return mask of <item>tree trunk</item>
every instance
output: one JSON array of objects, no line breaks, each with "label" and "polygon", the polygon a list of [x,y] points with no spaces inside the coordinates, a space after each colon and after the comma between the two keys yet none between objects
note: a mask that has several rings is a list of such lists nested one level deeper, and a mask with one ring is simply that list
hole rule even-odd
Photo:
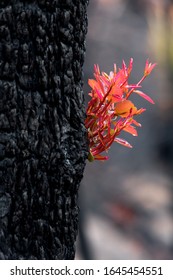
[{"label": "tree trunk", "polygon": [[0,0],[0,7],[0,259],[73,259],[75,254],[75,242],[78,229],[78,206],[77,201],[79,184],[82,178],[88,151],[86,133],[84,125],[84,104],[82,86],[84,54],[85,50],[85,38],[87,27],[87,0]]}]

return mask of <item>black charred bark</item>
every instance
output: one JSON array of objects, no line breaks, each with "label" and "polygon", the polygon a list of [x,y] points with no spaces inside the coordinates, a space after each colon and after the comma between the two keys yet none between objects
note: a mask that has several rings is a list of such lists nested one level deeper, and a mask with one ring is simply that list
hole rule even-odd
[{"label": "black charred bark", "polygon": [[78,229],[78,206],[77,201],[79,185],[83,175],[87,153],[86,133],[84,125],[84,104],[82,86],[84,56],[85,50],[85,38],[87,27],[87,0],[0,0],[0,7],[0,259],[73,259],[75,254],[75,242]]}]

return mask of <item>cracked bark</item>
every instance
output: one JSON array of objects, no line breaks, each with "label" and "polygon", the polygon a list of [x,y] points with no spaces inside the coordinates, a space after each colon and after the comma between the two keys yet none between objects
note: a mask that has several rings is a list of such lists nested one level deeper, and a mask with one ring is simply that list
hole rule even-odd
[{"label": "cracked bark", "polygon": [[75,242],[78,229],[78,190],[83,174],[87,153],[86,133],[84,125],[84,104],[82,86],[83,73],[82,68],[84,62],[85,44],[85,39],[87,27],[87,17],[86,10],[88,1],[84,0],[22,0],[0,0],[0,7],[0,259],[73,259],[75,255]]}]

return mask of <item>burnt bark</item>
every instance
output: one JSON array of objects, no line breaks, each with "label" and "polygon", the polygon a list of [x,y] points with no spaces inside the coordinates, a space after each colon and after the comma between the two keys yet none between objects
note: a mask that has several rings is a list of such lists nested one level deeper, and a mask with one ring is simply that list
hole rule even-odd
[{"label": "burnt bark", "polygon": [[0,0],[0,7],[0,259],[73,259],[75,255],[75,244],[78,228],[78,190],[82,177],[88,151],[84,121],[85,115],[82,85],[83,74],[82,67],[84,62],[85,46],[85,39],[87,27],[87,0]]}]

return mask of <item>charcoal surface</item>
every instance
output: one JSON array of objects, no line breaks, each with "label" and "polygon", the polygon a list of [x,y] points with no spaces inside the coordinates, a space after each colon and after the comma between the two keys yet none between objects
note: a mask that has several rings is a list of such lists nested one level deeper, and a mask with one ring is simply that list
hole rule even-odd
[{"label": "charcoal surface", "polygon": [[75,244],[78,228],[78,190],[82,177],[88,150],[84,120],[85,116],[83,92],[83,67],[85,52],[85,39],[87,28],[87,7],[88,1],[84,0],[22,0],[0,0],[0,7],[0,259],[74,259],[75,253]]}]

